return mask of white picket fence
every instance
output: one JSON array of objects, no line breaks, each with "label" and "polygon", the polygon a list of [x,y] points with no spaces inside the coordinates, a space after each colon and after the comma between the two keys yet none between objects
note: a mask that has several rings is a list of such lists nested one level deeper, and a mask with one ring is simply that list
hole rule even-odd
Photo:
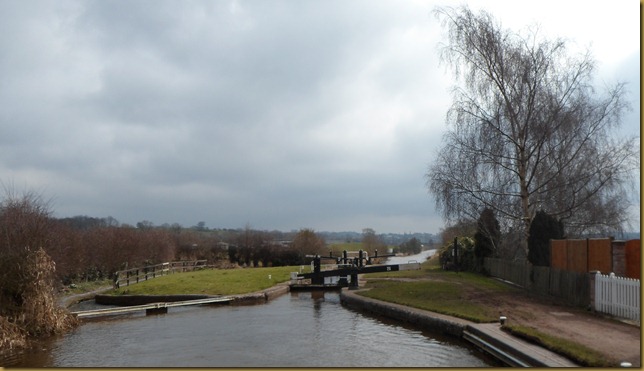
[{"label": "white picket fence", "polygon": [[640,280],[615,276],[613,272],[609,275],[596,274],[595,279],[595,310],[618,317],[640,322]]}]

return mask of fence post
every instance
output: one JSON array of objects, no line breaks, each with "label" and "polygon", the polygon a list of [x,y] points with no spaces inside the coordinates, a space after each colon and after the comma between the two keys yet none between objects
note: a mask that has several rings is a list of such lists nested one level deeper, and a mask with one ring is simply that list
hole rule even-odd
[{"label": "fence post", "polygon": [[597,275],[601,274],[601,272],[599,271],[591,271],[589,275],[590,282],[589,283],[589,288],[590,292],[589,294],[590,304],[590,308],[592,312],[596,312],[597,308],[596,295],[596,285]]},{"label": "fence post", "polygon": [[[617,297],[617,289],[618,289],[616,280],[614,272],[609,273],[609,279],[610,295],[611,299],[610,300],[611,306],[616,309]],[[615,314],[619,315],[619,312]]]}]

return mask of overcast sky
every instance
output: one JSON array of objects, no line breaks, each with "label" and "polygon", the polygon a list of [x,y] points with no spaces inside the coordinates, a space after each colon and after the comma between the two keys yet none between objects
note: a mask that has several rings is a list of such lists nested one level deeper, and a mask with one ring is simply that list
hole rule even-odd
[{"label": "overcast sky", "polygon": [[[462,2],[349,0],[237,1],[63,1],[0,0],[0,182],[15,189],[35,191],[52,200],[52,210],[57,218],[74,216],[111,217],[129,225],[146,220],[158,225],[177,222],[187,227],[204,220],[206,227],[293,230],[307,227],[320,231],[360,231],[367,226],[379,232],[438,232],[444,224],[425,185],[425,173],[441,143],[453,80],[447,66],[439,64],[437,49],[446,34],[431,11],[437,6],[459,6]],[[474,1],[469,3],[473,10],[484,8],[506,27],[519,31],[538,23],[545,36],[569,38],[572,50],[589,48],[597,61],[598,88],[627,80],[633,111],[624,121],[623,133],[640,135],[640,56],[639,1]]]}]

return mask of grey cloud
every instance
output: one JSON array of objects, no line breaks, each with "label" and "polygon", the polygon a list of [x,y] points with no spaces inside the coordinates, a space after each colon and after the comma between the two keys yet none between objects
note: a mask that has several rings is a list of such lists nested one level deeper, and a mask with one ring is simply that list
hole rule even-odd
[{"label": "grey cloud", "polygon": [[287,230],[293,228],[351,230],[372,227],[379,231],[438,231],[440,220],[425,188],[423,175],[441,140],[445,112],[450,104],[449,78],[438,65],[435,46],[439,27],[429,13],[434,4],[390,1],[135,1],[0,2],[0,172],[36,188],[44,187],[56,200],[56,212],[63,217],[75,215],[110,216],[132,224],[142,220],[190,225],[202,220],[212,227],[243,227],[247,222],[258,228]]}]

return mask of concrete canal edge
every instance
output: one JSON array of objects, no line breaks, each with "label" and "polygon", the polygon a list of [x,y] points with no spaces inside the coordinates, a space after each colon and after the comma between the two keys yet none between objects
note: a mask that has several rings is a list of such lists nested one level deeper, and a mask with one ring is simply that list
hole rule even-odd
[{"label": "concrete canal edge", "polygon": [[258,292],[246,294],[236,295],[229,295],[235,299],[230,303],[233,305],[258,304],[264,303],[270,300],[272,300],[280,296],[289,292],[289,288],[288,283],[281,283],[267,289]]},{"label": "concrete canal edge", "polygon": [[[88,300],[93,298],[97,304],[106,305],[129,306],[142,305],[154,303],[173,302],[212,298],[218,296],[206,295],[191,295],[187,294],[181,295],[108,295],[94,294],[83,297],[83,300]],[[229,304],[234,305],[261,304],[273,299],[288,292],[290,287],[286,284],[280,284],[258,292],[245,294],[233,295],[225,295],[234,299]]]},{"label": "concrete canal edge", "polygon": [[393,303],[386,302],[358,295],[357,292],[363,290],[350,290],[342,288],[340,295],[340,300],[343,305],[397,320],[411,324],[416,328],[437,331],[453,336],[462,337],[465,327],[472,322],[461,319],[447,316]]},{"label": "concrete canal edge", "polygon": [[350,290],[343,288],[340,294],[340,300],[343,305],[397,320],[411,324],[416,328],[437,331],[464,339],[511,367],[578,367],[578,365],[563,357],[546,349],[512,336],[501,330],[499,324],[494,323],[484,324],[477,324],[469,321],[432,312],[378,300],[358,295],[359,290]]}]

